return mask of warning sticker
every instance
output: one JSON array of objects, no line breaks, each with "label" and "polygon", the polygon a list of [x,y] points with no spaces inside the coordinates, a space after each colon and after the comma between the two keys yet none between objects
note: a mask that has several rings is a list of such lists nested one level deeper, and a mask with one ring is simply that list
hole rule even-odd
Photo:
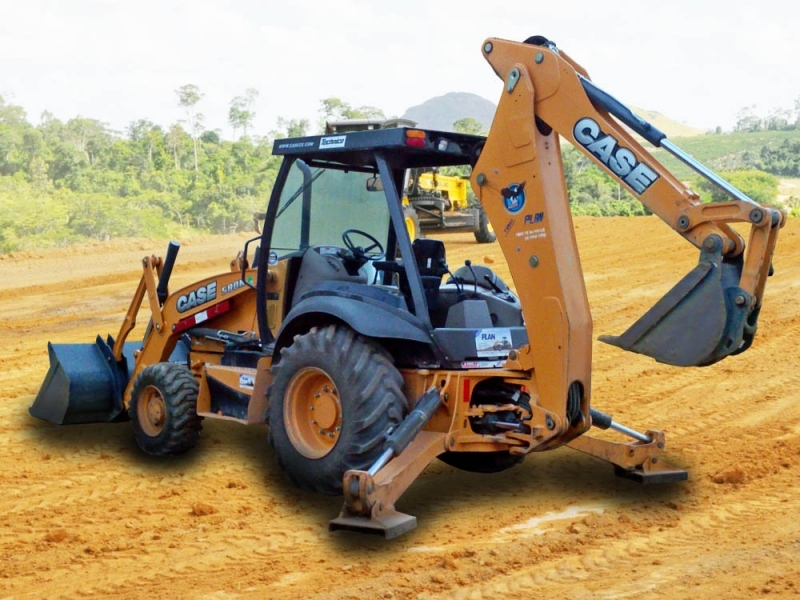
[{"label": "warning sticker", "polygon": [[493,328],[477,330],[475,334],[475,344],[478,357],[497,356],[507,356],[509,351],[513,348],[511,340],[511,332],[509,328]]},{"label": "warning sticker", "polygon": [[503,367],[505,363],[505,359],[501,360],[461,361],[461,369],[497,368]]}]

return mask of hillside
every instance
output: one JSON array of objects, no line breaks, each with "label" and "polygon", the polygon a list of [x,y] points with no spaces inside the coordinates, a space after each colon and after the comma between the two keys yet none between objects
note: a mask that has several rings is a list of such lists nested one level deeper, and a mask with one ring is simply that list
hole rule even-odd
[{"label": "hillside", "polygon": [[475,94],[463,92],[453,92],[427,100],[419,105],[409,108],[401,117],[415,121],[420,127],[434,130],[453,131],[453,123],[464,118],[472,118],[482,125],[485,131],[488,131],[493,119],[496,108],[495,104]]}]

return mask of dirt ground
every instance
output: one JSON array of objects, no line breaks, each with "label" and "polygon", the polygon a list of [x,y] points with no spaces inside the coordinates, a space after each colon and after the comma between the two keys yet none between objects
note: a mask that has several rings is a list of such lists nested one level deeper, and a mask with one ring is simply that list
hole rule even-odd
[{"label": "dirt ground", "polygon": [[[393,541],[351,533],[327,531],[327,521],[338,514],[341,500],[302,493],[285,484],[263,428],[206,420],[200,444],[190,455],[172,460],[148,458],[137,449],[129,423],[59,427],[31,418],[27,411],[48,368],[47,342],[91,343],[97,333],[115,335],[137,282],[141,257],[165,252],[166,241],[132,240],[0,257],[0,461],[0,598],[354,598],[627,598],[631,597],[696,598],[792,597],[800,594],[800,351],[800,222],[791,220],[782,233],[753,349],[708,368],[679,369],[596,342],[594,350],[593,405],[633,429],[663,429],[667,435],[667,460],[690,471],[689,482],[646,487],[614,477],[612,467],[566,448],[530,457],[519,467],[494,475],[466,474],[436,461],[398,502],[398,509],[418,517],[417,529]],[[696,263],[697,253],[655,217],[575,220],[596,335],[621,333]],[[224,269],[248,236],[235,235],[185,240],[173,275],[172,289]],[[444,235],[451,267],[468,259],[493,266],[507,282],[497,244],[476,245],[469,234]]]}]

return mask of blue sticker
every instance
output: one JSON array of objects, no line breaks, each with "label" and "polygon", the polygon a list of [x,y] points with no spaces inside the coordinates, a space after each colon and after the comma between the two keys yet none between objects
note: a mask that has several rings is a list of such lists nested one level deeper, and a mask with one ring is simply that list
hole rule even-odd
[{"label": "blue sticker", "polygon": [[501,191],[505,208],[510,214],[515,214],[521,211],[525,203],[525,194],[524,190],[525,182],[519,184],[514,183],[503,189]]}]

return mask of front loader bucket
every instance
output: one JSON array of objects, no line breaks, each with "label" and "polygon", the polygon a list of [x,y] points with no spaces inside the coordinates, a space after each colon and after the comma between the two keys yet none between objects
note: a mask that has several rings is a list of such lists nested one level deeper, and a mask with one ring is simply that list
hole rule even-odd
[{"label": "front loader bucket", "polygon": [[752,340],[758,311],[750,309],[750,296],[739,285],[742,269],[742,258],[729,262],[722,259],[720,253],[702,251],[698,265],[621,336],[600,336],[599,340],[624,349],[649,356],[662,363],[678,366],[703,366],[715,363],[729,355],[746,349]]},{"label": "front loader bucket", "polygon": [[29,411],[32,416],[57,424],[75,424],[123,421],[128,419],[122,400],[122,396],[130,376],[128,365],[134,365],[132,353],[141,343],[125,343],[123,353],[123,358],[118,364],[113,354],[114,341],[110,336],[106,342],[98,335],[95,344],[48,344],[50,368]]}]

